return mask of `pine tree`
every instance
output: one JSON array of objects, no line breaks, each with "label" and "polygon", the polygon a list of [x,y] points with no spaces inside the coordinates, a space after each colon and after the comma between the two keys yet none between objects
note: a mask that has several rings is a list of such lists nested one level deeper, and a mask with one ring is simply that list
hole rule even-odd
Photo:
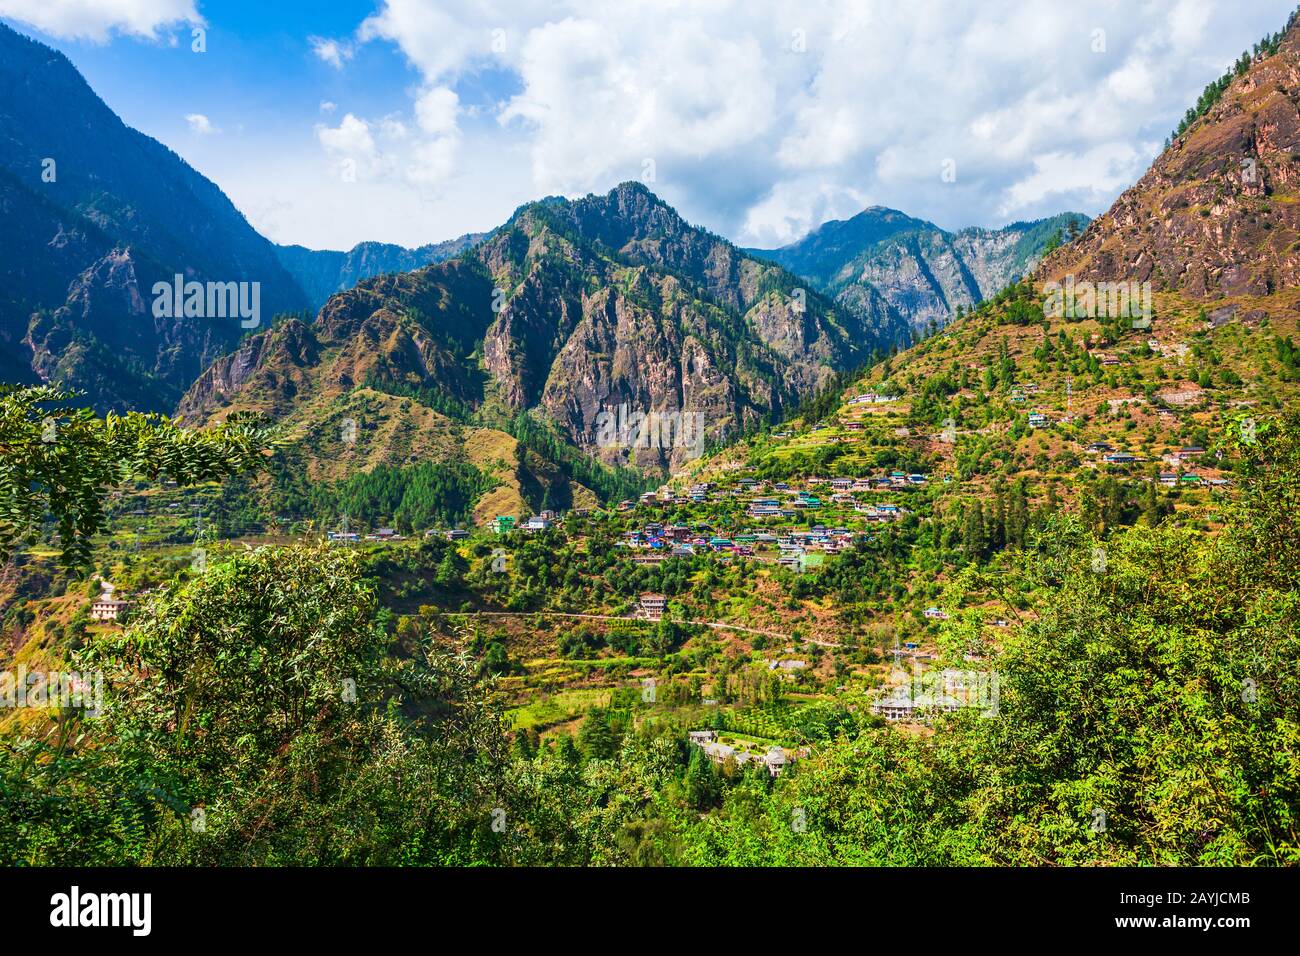
[{"label": "pine tree", "polygon": [[963,552],[969,560],[975,560],[985,555],[985,544],[986,536],[982,503],[978,501],[973,506],[967,510],[965,524],[963,532]]},{"label": "pine tree", "polygon": [[1157,526],[1160,521],[1160,512],[1156,486],[1156,479],[1152,478],[1147,484],[1144,495],[1143,508],[1143,517],[1146,524],[1151,527]]}]

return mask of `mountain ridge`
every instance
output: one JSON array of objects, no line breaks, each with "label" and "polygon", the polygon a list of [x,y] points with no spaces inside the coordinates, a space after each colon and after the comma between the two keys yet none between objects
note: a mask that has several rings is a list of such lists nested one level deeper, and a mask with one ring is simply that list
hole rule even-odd
[{"label": "mountain ridge", "polygon": [[1023,274],[1051,243],[1071,229],[1081,228],[1088,218],[1076,213],[1065,213],[1039,220],[1013,222],[999,229],[971,226],[952,232],[889,207],[873,205],[847,219],[827,221],[795,242],[774,250],[750,250],[752,254],[777,262],[811,281],[818,290],[841,302],[877,292],[919,334],[947,324],[959,307],[964,310],[989,297]]},{"label": "mountain ridge", "polygon": [[[192,281],[259,282],[265,315],[302,309],[307,302],[266,241],[248,223],[221,190],[164,145],[121,122],[64,55],[0,23],[0,203],[13,225],[0,240],[0,278],[11,291],[0,302],[0,339],[16,356],[7,362],[27,377],[58,381],[85,391],[90,402],[102,408],[126,408],[113,383],[132,394],[133,407],[167,411],[208,362],[230,348],[243,333],[237,321],[179,317],[162,323],[147,306],[154,283],[180,274]],[[112,302],[103,315],[91,303]]]}]

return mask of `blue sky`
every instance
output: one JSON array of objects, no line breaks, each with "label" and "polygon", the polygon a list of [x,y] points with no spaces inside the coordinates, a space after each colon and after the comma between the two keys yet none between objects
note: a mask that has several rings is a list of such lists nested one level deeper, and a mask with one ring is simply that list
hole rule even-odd
[{"label": "blue sky", "polygon": [[[299,0],[0,0],[0,17],[65,52],[122,119],[167,144],[223,188],[257,228],[276,241],[342,249],[367,238],[416,245],[498,225],[521,203],[548,194],[580,195],[639,178],[693,220],[745,245],[780,245],[828,218],[842,218],[875,203],[951,227],[1003,224],[1072,209],[1096,215],[1140,175],[1198,92],[1262,35],[1281,28],[1294,0],[1077,0],[1069,5],[1027,0],[830,0],[793,4],[780,0],[563,0],[377,0],[310,3]],[[194,29],[204,30],[205,52],[191,51]]]}]

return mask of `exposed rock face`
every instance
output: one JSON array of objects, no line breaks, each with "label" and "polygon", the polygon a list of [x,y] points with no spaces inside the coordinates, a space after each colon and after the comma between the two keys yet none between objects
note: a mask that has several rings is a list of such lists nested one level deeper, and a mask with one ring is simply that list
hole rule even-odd
[{"label": "exposed rock face", "polygon": [[1257,60],[1230,84],[1218,101],[1159,156],[1147,173],[1088,228],[1079,240],[1048,258],[1038,272],[1039,279],[1061,279],[1072,273],[1077,280],[1150,282],[1156,291],[1176,290],[1197,298],[1265,294],[1300,284],[1299,209],[1300,183],[1300,23],[1294,23],[1275,54]]},{"label": "exposed rock face", "polygon": [[753,253],[779,263],[809,280],[847,310],[892,310],[914,332],[946,324],[959,306],[966,309],[1004,287],[1031,268],[1052,236],[1071,227],[1081,230],[1087,217],[1070,213],[1030,223],[1018,222],[999,230],[967,228],[953,234],[892,209],[872,206],[849,220],[827,222],[796,243],[776,250]]},{"label": "exposed rock face", "polygon": [[182,400],[178,411],[182,418],[191,422],[203,419],[208,409],[222,406],[238,399],[241,408],[258,411],[277,418],[286,416],[295,400],[305,400],[314,385],[313,371],[320,360],[320,346],[313,331],[298,319],[289,319],[273,329],[246,338],[235,351],[216,360],[204,371]]},{"label": "exposed rock face", "polygon": [[[838,371],[863,363],[873,347],[894,341],[855,310],[838,309],[783,268],[753,259],[723,240],[691,226],[641,185],[625,184],[608,193],[575,201],[547,200],[521,207],[507,224],[462,256],[412,273],[375,277],[329,299],[309,329],[276,328],[211,367],[180,406],[187,419],[200,421],[228,406],[279,409],[288,399],[286,390],[326,395],[365,385],[415,396],[463,415],[478,407],[511,416],[526,412],[550,421],[565,440],[609,462],[669,468],[699,453],[704,434],[712,441],[743,424],[787,409]],[[689,415],[686,435],[618,435],[601,437],[599,422],[623,414]],[[309,333],[317,348],[292,347]],[[699,441],[689,431],[699,420],[705,425]]]},{"label": "exposed rock face", "polygon": [[238,321],[178,320],[156,323],[150,309],[152,283],[179,274],[196,281],[259,282],[266,322],[274,312],[304,309],[307,301],[276,258],[272,245],[256,233],[220,190],[159,143],[124,125],[89,87],[64,56],[0,24],[0,210],[6,219],[0,238],[0,337],[5,349],[0,371],[6,379],[50,378],[86,391],[89,402],[101,408],[137,407],[169,411],[203,366],[235,344],[243,333]]}]

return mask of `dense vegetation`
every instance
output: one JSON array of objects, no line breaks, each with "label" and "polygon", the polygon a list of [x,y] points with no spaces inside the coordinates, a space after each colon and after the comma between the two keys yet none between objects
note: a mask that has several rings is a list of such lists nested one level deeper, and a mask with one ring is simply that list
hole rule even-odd
[{"label": "dense vegetation", "polygon": [[[835,707],[804,713],[799,733],[814,751],[775,781],[759,770],[705,761],[669,713],[653,720],[659,702],[623,692],[588,713],[576,738],[507,731],[495,694],[472,659],[451,652],[435,627],[382,613],[356,552],[302,547],[243,552],[155,595],[128,629],[91,639],[77,663],[108,674],[109,702],[100,721],[65,711],[48,731],[8,738],[0,755],[0,841],[7,863],[190,863],[1057,864],[1086,863],[1286,864],[1300,859],[1300,640],[1293,625],[1300,608],[1300,419],[1263,425],[1243,448],[1247,482],[1221,536],[1141,523],[1108,534],[1103,568],[1093,558],[1100,541],[1074,517],[1055,516],[1007,559],[1033,599],[994,661],[1001,693],[995,718],[964,710],[943,719],[934,735],[906,736]],[[773,727],[784,719],[779,682],[746,683],[738,673],[730,691],[754,702],[753,726]],[[949,600],[984,588],[1000,568],[973,565],[950,585]],[[976,621],[959,614],[944,628],[944,643],[968,647]]]}]

